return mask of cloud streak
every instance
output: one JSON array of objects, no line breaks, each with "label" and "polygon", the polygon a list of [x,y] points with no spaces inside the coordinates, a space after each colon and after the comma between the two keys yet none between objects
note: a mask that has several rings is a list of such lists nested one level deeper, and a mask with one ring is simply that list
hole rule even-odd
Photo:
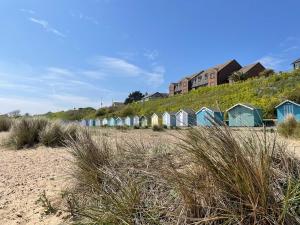
[{"label": "cloud streak", "polygon": [[65,38],[66,36],[66,35],[54,28],[50,26],[48,22],[44,20],[38,19],[31,17],[30,16],[29,21],[30,21],[41,26],[45,31],[52,33],[60,37]]},{"label": "cloud streak", "polygon": [[154,66],[151,70],[147,70],[140,67],[123,59],[119,58],[104,56],[99,56],[94,60],[93,64],[97,67],[99,72],[104,76],[124,77],[140,79],[143,83],[143,81],[148,85],[154,87],[158,87],[162,85],[164,81],[165,69],[163,66]]}]

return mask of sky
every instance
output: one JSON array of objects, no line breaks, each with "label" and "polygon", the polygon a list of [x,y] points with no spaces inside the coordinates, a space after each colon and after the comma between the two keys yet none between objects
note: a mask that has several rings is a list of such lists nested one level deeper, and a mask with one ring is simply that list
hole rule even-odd
[{"label": "sky", "polygon": [[242,0],[89,0],[1,0],[0,7],[0,114],[20,109],[22,113],[36,114],[82,107],[92,107],[99,108],[102,104],[108,106],[114,101],[123,101],[130,92],[138,90],[144,93],[167,92],[169,83],[177,81],[182,77],[235,58],[242,66],[259,61],[266,67],[279,71],[292,70],[291,62],[300,57],[300,0]]}]

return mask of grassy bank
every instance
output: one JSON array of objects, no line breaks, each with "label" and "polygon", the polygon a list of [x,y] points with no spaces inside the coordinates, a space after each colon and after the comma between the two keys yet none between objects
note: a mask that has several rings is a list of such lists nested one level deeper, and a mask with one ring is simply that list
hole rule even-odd
[{"label": "grassy bank", "polygon": [[195,90],[183,95],[178,95],[164,99],[154,100],[142,103],[134,103],[121,107],[113,107],[96,110],[91,108],[87,108],[54,113],[48,113],[46,116],[53,119],[63,119],[70,120],[88,118],[119,116],[123,117],[129,115],[143,115],[151,114],[155,112],[173,111],[177,111],[181,108],[190,108],[197,110],[204,106],[213,107],[220,107],[220,109],[224,111],[233,105],[239,102],[245,103],[249,103],[262,108],[265,118],[275,118],[275,111],[274,107],[282,101],[286,99],[290,99],[296,101],[300,101],[300,71],[298,71],[276,74],[269,77],[265,77],[250,79],[244,82],[239,82],[231,85],[227,84],[213,87],[205,87]]}]

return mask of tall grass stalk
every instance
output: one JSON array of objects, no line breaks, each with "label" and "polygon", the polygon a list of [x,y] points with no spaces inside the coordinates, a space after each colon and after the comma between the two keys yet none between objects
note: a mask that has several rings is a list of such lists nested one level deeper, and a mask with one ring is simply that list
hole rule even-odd
[{"label": "tall grass stalk", "polygon": [[226,127],[214,127],[192,129],[179,135],[177,143],[169,144],[153,143],[150,139],[147,143],[135,140],[127,140],[120,142],[116,142],[102,135],[98,141],[93,140],[88,131],[82,131],[77,136],[77,140],[67,142],[74,159],[74,174],[77,184],[71,195],[74,203],[70,211],[76,212],[82,223],[110,224],[208,224],[206,225],[233,224],[246,225],[250,224],[261,225],[280,225],[300,224],[299,199],[300,201],[299,161],[287,153],[284,146],[279,145],[275,138],[271,138],[265,133],[254,133],[250,131],[242,135],[238,135]]}]

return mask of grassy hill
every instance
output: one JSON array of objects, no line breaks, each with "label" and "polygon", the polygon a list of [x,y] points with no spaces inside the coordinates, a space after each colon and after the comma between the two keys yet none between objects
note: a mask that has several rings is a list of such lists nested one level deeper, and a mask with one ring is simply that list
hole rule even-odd
[{"label": "grassy hill", "polygon": [[248,103],[262,108],[264,113],[264,118],[275,118],[275,112],[274,107],[282,101],[288,99],[300,102],[300,71],[298,71],[276,74],[266,78],[264,77],[250,79],[246,81],[232,84],[226,84],[218,86],[200,88],[183,95],[177,95],[172,97],[144,102],[139,102],[116,108],[110,107],[96,110],[90,108],[54,113],[49,113],[46,115],[50,118],[73,119],[118,116],[137,115],[149,115],[155,112],[173,111],[177,111],[181,108],[191,108],[198,111],[202,106],[217,107],[224,111],[236,103]]}]

